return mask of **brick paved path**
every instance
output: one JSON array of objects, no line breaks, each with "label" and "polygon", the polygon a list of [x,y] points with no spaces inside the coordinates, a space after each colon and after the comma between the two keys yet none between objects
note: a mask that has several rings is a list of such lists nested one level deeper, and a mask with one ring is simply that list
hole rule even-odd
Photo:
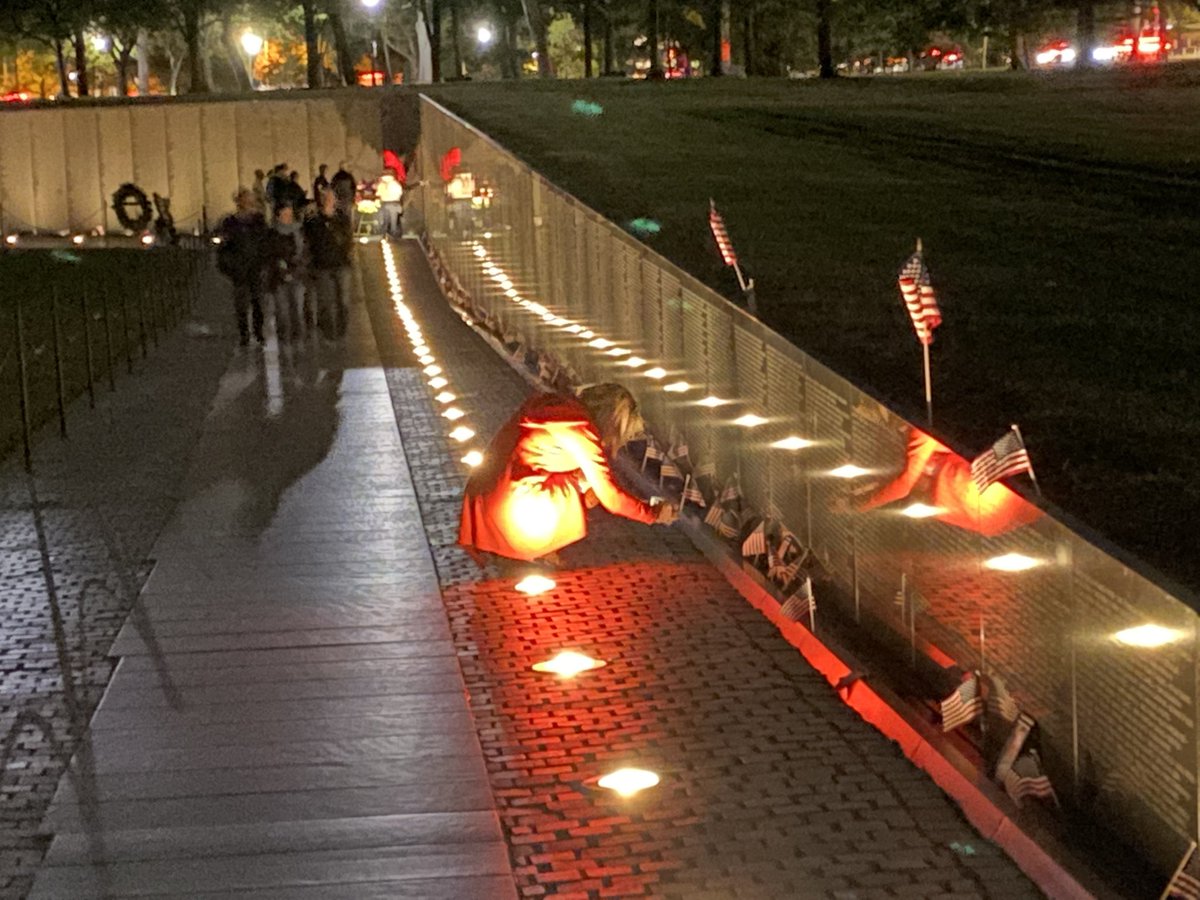
[{"label": "brick paved path", "polygon": [[[595,512],[590,540],[565,551],[555,592],[531,599],[512,591],[514,578],[478,572],[453,545],[463,478],[460,446],[449,441],[424,378],[412,369],[389,368],[389,382],[495,794],[522,895],[712,897],[884,898],[1036,897],[1038,893],[1008,859],[976,833],[950,801],[886,739],[856,717],[778,634],[728,586],[676,529],[648,529]],[[439,298],[417,247],[409,243],[397,250],[406,303],[412,308],[471,425],[485,440],[530,390]],[[591,789],[589,779],[627,763],[653,769],[664,776],[661,786],[630,802]],[[569,682],[533,674],[528,666],[564,648],[581,649],[608,661],[607,667]],[[379,266],[363,269],[380,344],[405,344],[386,298]],[[411,365],[401,352],[392,362]]]}]

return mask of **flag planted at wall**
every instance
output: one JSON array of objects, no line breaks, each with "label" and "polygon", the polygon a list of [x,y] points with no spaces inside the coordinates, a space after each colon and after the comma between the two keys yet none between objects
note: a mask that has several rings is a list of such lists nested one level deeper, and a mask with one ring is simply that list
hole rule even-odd
[{"label": "flag planted at wall", "polygon": [[816,607],[810,576],[806,576],[797,588],[780,607],[781,615],[796,622],[808,615],[810,621],[810,625],[814,623]]},{"label": "flag planted at wall", "polygon": [[722,216],[717,210],[714,201],[710,199],[709,224],[720,253],[726,266],[737,266],[738,260]]},{"label": "flag planted at wall", "polygon": [[979,680],[976,673],[969,673],[948,697],[941,701],[942,726],[945,733],[972,722],[982,714],[984,705],[979,688]]},{"label": "flag planted at wall", "polygon": [[943,321],[931,283],[929,271],[923,260],[922,252],[918,250],[908,260],[901,269],[899,275],[899,285],[901,294],[919,340],[923,344],[930,344],[933,340],[933,330]]},{"label": "flag planted at wall", "polygon": [[1024,472],[1032,472],[1031,462],[1020,434],[1015,427],[1005,434],[970,463],[972,478],[981,493],[999,479]]}]

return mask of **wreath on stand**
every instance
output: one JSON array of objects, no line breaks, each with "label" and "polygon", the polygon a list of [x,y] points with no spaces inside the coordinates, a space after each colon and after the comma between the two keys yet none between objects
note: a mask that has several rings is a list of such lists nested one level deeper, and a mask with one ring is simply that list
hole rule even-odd
[{"label": "wreath on stand", "polygon": [[[124,229],[135,232],[145,231],[151,222],[153,212],[150,201],[144,191],[132,183],[125,183],[119,187],[112,197],[113,209],[119,222]],[[136,210],[136,217],[131,214],[131,210]]]}]

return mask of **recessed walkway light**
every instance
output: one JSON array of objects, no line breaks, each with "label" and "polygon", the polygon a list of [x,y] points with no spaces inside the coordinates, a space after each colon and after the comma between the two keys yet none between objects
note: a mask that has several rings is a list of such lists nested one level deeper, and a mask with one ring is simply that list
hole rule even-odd
[{"label": "recessed walkway light", "polygon": [[440,389],[446,386],[449,382],[443,377],[439,376],[431,379],[428,383],[434,389]]},{"label": "recessed walkway light", "polygon": [[535,574],[524,576],[515,586],[516,590],[531,596],[541,594],[553,589],[557,585],[553,580],[541,575]]},{"label": "recessed walkway light", "polygon": [[605,666],[607,662],[570,650],[558,652],[552,659],[532,664],[532,671],[551,673],[563,678],[571,678],[580,673]]},{"label": "recessed walkway light", "polygon": [[627,366],[633,368],[639,367],[645,364],[647,362],[643,358],[636,356],[632,356],[622,362],[621,365]]},{"label": "recessed walkway light", "polygon": [[442,373],[441,367],[436,365],[427,365],[422,371],[427,375],[432,376],[436,376]]},{"label": "recessed walkway light", "polygon": [[474,437],[475,433],[473,430],[465,426],[459,426],[452,431],[449,436],[460,443]]},{"label": "recessed walkway light", "polygon": [[462,410],[455,407],[451,407],[442,413],[442,416],[452,421],[462,418],[465,414]]},{"label": "recessed walkway light", "polygon": [[447,403],[457,399],[455,394],[445,391],[438,394],[434,399],[441,403]]},{"label": "recessed walkway light", "polygon": [[461,458],[461,462],[470,467],[475,467],[481,464],[484,458],[482,452],[475,450],[470,451]]},{"label": "recessed walkway light", "polygon": [[665,392],[680,393],[688,391],[692,386],[686,381],[678,381],[666,385],[662,388]]},{"label": "recessed walkway light", "polygon": [[660,367],[653,367],[645,372],[644,375],[649,378],[660,380],[665,377],[667,373],[666,370]]},{"label": "recessed walkway light", "polygon": [[641,791],[657,785],[661,780],[656,773],[647,770],[635,768],[622,768],[600,778],[597,783],[600,787],[611,790],[623,797],[630,797]]},{"label": "recessed walkway light", "polygon": [[698,404],[709,408],[713,408],[727,404],[731,401],[713,395],[709,395],[697,402]]}]

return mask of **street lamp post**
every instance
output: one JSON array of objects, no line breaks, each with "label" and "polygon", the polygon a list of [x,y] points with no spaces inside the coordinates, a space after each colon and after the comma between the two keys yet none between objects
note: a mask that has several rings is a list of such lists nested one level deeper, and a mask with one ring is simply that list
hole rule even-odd
[{"label": "street lamp post", "polygon": [[263,48],[264,38],[247,29],[242,35],[240,40],[243,51],[247,54],[248,60],[247,75],[251,90],[255,90],[254,71],[254,61]]},{"label": "street lamp post", "polygon": [[[393,79],[387,37],[386,0],[361,0],[362,5],[373,15],[377,9],[380,14],[380,25],[377,31],[379,40],[383,43],[384,71],[387,83],[391,83]],[[377,55],[378,49],[376,39],[372,38],[372,86],[375,82],[375,73],[378,69],[378,59]]]}]

